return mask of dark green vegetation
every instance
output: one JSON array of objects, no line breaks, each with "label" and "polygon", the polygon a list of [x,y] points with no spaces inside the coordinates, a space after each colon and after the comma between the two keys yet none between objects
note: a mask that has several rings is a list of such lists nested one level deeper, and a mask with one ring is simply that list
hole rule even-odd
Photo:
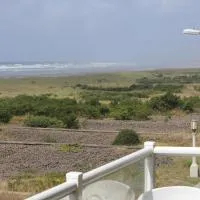
[{"label": "dark green vegetation", "polygon": [[11,115],[10,110],[5,107],[4,109],[4,105],[1,105],[0,112],[0,123],[8,123],[12,117],[12,113]]},{"label": "dark green vegetation", "polygon": [[133,84],[128,87],[105,87],[91,86],[87,85],[77,84],[76,87],[87,90],[92,90],[105,91],[122,92],[132,91],[145,90],[164,91],[162,92],[168,91],[172,92],[177,93],[181,92],[181,90],[183,87],[183,85],[175,84],[174,85],[172,84],[152,83],[148,81],[151,81],[145,78],[144,79],[140,79],[138,80],[139,84]]},{"label": "dark green vegetation", "polygon": [[63,123],[62,121],[55,118],[48,117],[44,116],[29,116],[25,119],[24,123],[26,126],[35,127],[40,127],[44,128],[51,127],[58,128],[63,127]]},{"label": "dark green vegetation", "polygon": [[[198,95],[194,96],[193,93],[198,94],[200,79],[200,70],[194,70],[172,71],[162,71],[142,72],[94,75],[79,77],[59,78],[60,82],[54,78],[51,79],[52,83],[48,80],[44,78],[31,80],[27,79],[15,80],[9,81],[18,84],[21,88],[23,83],[29,82],[29,85],[23,84],[27,87],[23,91],[28,94],[28,87],[30,91],[34,88],[38,90],[37,95],[19,95],[7,97],[1,95],[0,102],[0,122],[5,123],[9,122],[12,116],[21,116],[28,115],[24,125],[36,127],[51,127],[80,128],[79,118],[99,119],[108,118],[113,118],[117,120],[148,120],[154,114],[168,115],[175,109],[188,113],[193,111],[198,112],[200,105],[200,99]],[[11,85],[7,85],[6,80],[0,82],[10,89]],[[65,98],[67,88],[71,93]],[[64,94],[57,93],[61,88]]]},{"label": "dark green vegetation", "polygon": [[67,98],[63,99],[57,99],[51,98],[45,95],[37,96],[32,96],[22,95],[12,98],[4,98],[0,99],[0,107],[2,107],[0,114],[1,118],[1,122],[5,123],[9,121],[12,116],[28,115],[25,121],[25,125],[33,127],[54,127],[75,128],[79,128],[79,123],[78,118],[81,117],[97,119],[103,119],[101,118],[111,117],[118,120],[148,120],[152,113],[165,112],[169,111],[173,109],[180,109],[188,112],[192,112],[194,105],[198,105],[199,98],[186,98],[182,99],[179,97],[169,92],[165,94],[160,96],[154,97],[148,100],[144,101],[136,98],[132,99],[125,98],[121,99],[114,99],[109,103],[105,105],[105,104],[100,103],[99,99],[95,98],[89,98],[78,102],[78,101]]},{"label": "dark green vegetation", "polygon": [[140,143],[139,137],[137,133],[133,130],[128,129],[124,129],[122,130],[121,130],[115,139],[113,143],[113,145],[136,145]]},{"label": "dark green vegetation", "polygon": [[191,100],[190,98],[181,99],[181,98],[169,92],[164,95],[156,97],[153,97],[149,102],[150,107],[155,111],[164,112],[177,108],[182,109],[184,111],[192,112],[193,110],[194,104]]}]

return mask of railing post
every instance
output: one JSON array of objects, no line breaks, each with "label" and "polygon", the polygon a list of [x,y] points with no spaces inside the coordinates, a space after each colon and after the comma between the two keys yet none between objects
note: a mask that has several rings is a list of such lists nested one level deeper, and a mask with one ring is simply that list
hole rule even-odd
[{"label": "railing post", "polygon": [[144,168],[144,192],[145,192],[149,191],[153,189],[155,185],[155,169],[154,156],[153,151],[155,146],[155,142],[151,141],[149,141],[144,143],[144,148],[148,148],[152,149],[152,155],[149,156],[145,158],[144,165],[145,165]]},{"label": "railing post", "polygon": [[74,181],[77,185],[77,191],[73,194],[69,195],[66,199],[67,200],[82,200],[82,190],[83,186],[82,181],[83,173],[81,172],[70,172],[66,174],[66,181],[69,183],[73,182],[74,184]]}]

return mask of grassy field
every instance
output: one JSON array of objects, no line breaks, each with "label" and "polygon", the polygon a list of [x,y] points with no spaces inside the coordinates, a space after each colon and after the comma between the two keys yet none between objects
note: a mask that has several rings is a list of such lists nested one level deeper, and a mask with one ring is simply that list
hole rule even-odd
[{"label": "grassy field", "polygon": [[102,74],[88,75],[84,76],[62,77],[39,77],[27,78],[17,79],[19,78],[0,79],[0,97],[13,97],[22,94],[33,95],[48,94],[52,94],[52,96],[60,98],[70,97],[73,98],[78,99],[80,90],[78,88],[74,88],[75,85],[79,83],[84,84],[101,86],[106,87],[128,86],[134,82],[138,78],[145,76],[151,76],[151,73],[147,72],[133,72],[129,73],[125,71],[124,73]]},{"label": "grassy field", "polygon": [[73,88],[78,83],[96,86],[109,87],[118,87],[129,86],[134,83],[138,79],[144,77],[152,77],[152,72],[144,71],[146,72],[123,72],[117,73],[97,74],[81,76],[63,77],[43,77],[21,78],[23,79],[18,78],[0,79],[0,97],[9,96],[15,96],[21,94],[37,95],[41,94],[45,94],[49,93],[54,94],[61,98],[71,96],[75,97],[80,92]]},{"label": "grassy field", "polygon": [[[147,71],[123,72],[113,73],[95,74],[91,74],[82,76],[60,77],[40,77],[20,78],[16,78],[0,79],[0,97],[11,97],[16,96],[20,94],[37,95],[44,94],[52,94],[52,96],[60,98],[69,97],[78,99],[80,91],[80,89],[74,87],[78,84],[83,84],[91,86],[105,87],[127,87],[131,85],[137,81],[135,80],[145,77],[150,78],[154,78],[158,75],[161,74],[167,77],[173,77],[183,75],[189,75],[199,73],[199,69],[179,69],[177,70],[165,70]],[[184,88],[182,95],[190,96],[191,95],[199,95],[200,93],[199,91],[195,91],[192,84],[190,84]]]}]

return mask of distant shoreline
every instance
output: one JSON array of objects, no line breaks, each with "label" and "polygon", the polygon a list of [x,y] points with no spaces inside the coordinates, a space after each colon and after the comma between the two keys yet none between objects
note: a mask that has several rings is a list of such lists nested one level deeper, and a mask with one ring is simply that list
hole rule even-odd
[{"label": "distant shoreline", "polygon": [[72,76],[76,76],[92,74],[109,73],[113,73],[130,71],[134,72],[135,71],[144,71],[142,70],[130,68],[112,68],[107,67],[109,68],[73,68],[63,69],[53,70],[49,69],[45,70],[44,69],[30,70],[10,71],[1,71],[0,69],[0,79],[5,78],[20,78],[39,77],[61,77],[66,76],[64,77]]},{"label": "distant shoreline", "polygon": [[200,70],[200,68],[196,67],[180,67],[158,68],[149,68],[131,67],[88,67],[86,68],[67,68],[59,69],[61,68],[55,69],[50,68],[44,69],[45,68],[39,69],[41,68],[33,69],[26,69],[26,68],[18,70],[1,70],[1,67],[0,70],[0,79],[4,79],[17,78],[21,79],[26,78],[31,78],[36,77],[40,78],[45,77],[43,78],[52,77],[63,77],[78,76],[82,76],[109,73],[131,72],[138,72],[157,71],[161,72],[172,71],[181,71]]}]

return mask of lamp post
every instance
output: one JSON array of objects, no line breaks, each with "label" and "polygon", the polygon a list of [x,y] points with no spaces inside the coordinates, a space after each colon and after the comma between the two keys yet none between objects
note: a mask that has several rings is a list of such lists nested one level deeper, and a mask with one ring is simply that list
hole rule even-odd
[{"label": "lamp post", "polygon": [[[192,177],[197,178],[198,176],[198,165],[196,159],[196,158],[194,155],[192,158],[192,163],[190,167],[190,177]],[[195,147],[196,145],[196,138],[197,126],[197,122],[196,120],[192,120],[191,122],[192,138],[192,146]]]},{"label": "lamp post", "polygon": [[[193,156],[192,159],[192,163],[190,167],[190,177],[198,177],[198,167],[196,159],[197,158]],[[192,136],[192,146],[195,147],[196,145],[196,138],[197,126],[197,122],[196,120],[192,120],[191,122]],[[200,35],[200,29],[184,29],[183,32],[183,34],[192,35]]]}]

